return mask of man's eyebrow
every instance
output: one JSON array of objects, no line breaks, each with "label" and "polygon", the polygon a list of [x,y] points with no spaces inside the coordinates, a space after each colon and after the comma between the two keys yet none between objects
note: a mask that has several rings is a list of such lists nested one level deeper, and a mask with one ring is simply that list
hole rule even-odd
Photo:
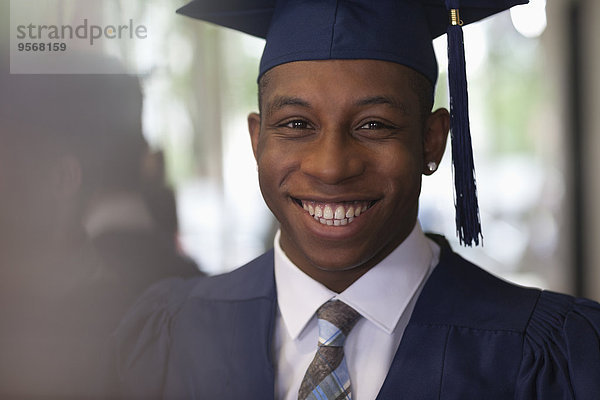
[{"label": "man's eyebrow", "polygon": [[[409,114],[407,105],[393,97],[385,96],[372,96],[370,97],[362,98],[354,103],[355,106],[360,107],[372,105],[387,105],[396,109],[406,115]],[[268,103],[266,108],[267,116],[287,106],[297,106],[306,108],[310,108],[311,104],[305,100],[298,97],[284,96],[276,96],[273,100]]]},{"label": "man's eyebrow", "polygon": [[404,103],[398,100],[393,97],[385,96],[373,96],[371,97],[367,97],[359,100],[354,103],[355,106],[359,107],[373,105],[387,105],[399,110],[404,114],[407,115],[409,114],[409,107]]},{"label": "man's eyebrow", "polygon": [[312,106],[307,101],[297,97],[280,96],[276,96],[273,100],[268,103],[266,111],[267,111],[267,116],[287,106],[298,106],[306,108],[310,108]]}]

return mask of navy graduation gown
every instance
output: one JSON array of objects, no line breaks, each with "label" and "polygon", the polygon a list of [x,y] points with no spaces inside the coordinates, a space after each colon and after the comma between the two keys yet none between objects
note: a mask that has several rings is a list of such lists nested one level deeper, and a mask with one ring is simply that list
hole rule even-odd
[{"label": "navy graduation gown", "polygon": [[[591,400],[600,398],[600,304],[559,294],[515,286],[496,278],[453,253],[447,244],[442,244],[440,262],[425,285],[377,399],[516,399],[566,399]],[[124,319],[113,337],[112,381],[124,398],[209,399],[249,399],[266,400],[274,398],[274,370],[271,351],[272,336],[277,307],[272,250],[233,272],[219,276],[189,280],[171,279],[151,288]]]}]

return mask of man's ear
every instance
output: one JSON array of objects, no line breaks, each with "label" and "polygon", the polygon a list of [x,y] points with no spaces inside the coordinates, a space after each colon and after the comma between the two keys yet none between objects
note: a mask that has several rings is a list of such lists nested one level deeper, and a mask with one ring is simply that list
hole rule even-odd
[{"label": "man's ear", "polygon": [[76,196],[80,191],[82,183],[82,167],[78,159],[71,155],[66,155],[59,158],[54,165],[52,173],[53,173],[54,191],[57,198],[65,200]]},{"label": "man's ear", "polygon": [[254,156],[256,161],[258,161],[257,155],[258,155],[257,151],[260,132],[260,124],[261,118],[258,113],[251,113],[248,117],[248,127],[250,135],[251,142]]},{"label": "man's ear", "polygon": [[423,174],[430,175],[435,172],[435,168],[429,168],[427,164],[434,162],[437,168],[440,164],[445,150],[450,124],[450,116],[448,110],[444,108],[440,108],[429,115],[425,123],[423,136]]}]

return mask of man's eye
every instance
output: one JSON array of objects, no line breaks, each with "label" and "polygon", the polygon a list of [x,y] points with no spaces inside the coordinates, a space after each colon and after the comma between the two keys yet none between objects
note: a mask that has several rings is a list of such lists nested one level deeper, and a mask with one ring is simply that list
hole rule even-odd
[{"label": "man's eye", "polygon": [[288,128],[295,129],[307,129],[309,128],[309,124],[305,121],[301,120],[294,120],[288,122],[283,125],[284,126]]},{"label": "man's eye", "polygon": [[380,122],[376,121],[370,121],[361,126],[359,129],[373,130],[386,128],[388,127],[384,124]]}]

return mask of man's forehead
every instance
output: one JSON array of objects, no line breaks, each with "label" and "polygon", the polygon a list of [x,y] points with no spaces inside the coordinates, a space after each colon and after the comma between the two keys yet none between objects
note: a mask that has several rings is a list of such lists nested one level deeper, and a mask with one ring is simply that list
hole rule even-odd
[{"label": "man's forehead", "polygon": [[338,102],[359,107],[378,105],[393,107],[405,112],[409,112],[412,103],[417,103],[418,99],[411,87],[414,79],[419,79],[416,72],[402,65],[384,61],[374,60],[327,60],[325,61],[304,61],[288,63],[275,67],[261,78],[261,93],[265,106],[272,111],[287,106],[295,106],[308,108],[321,102],[334,100]]}]

